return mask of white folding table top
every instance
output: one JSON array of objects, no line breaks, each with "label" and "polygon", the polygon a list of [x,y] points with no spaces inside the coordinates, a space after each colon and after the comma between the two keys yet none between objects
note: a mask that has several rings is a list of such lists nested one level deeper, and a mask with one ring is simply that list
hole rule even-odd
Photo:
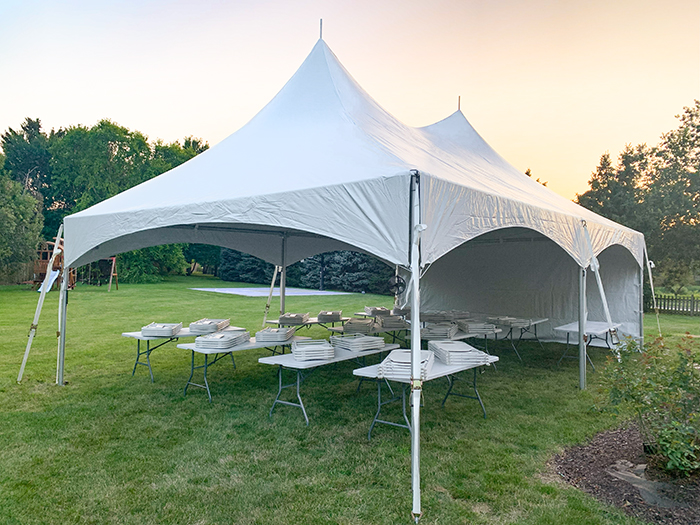
[{"label": "white folding table top", "polygon": [[[586,321],[586,334],[599,336],[604,334],[610,330],[610,327],[607,322],[597,321]],[[579,329],[579,323],[577,321],[553,328],[557,331],[572,333],[578,333]],[[619,323],[613,323],[611,328],[616,329],[622,325]]]},{"label": "white folding table top", "polygon": [[459,331],[450,339],[430,339],[435,341],[440,340],[445,340],[458,341],[466,339],[482,337],[482,336],[495,334],[500,333],[504,330],[498,328],[493,331],[478,333],[467,333]]},{"label": "white folding table top", "polygon": [[[488,363],[473,364],[447,365],[436,359],[431,369],[427,374],[424,381],[428,381],[449,375],[453,375],[462,371],[486,365]],[[371,379],[378,379],[378,370],[379,364],[353,370],[353,375]],[[409,378],[395,378],[385,377],[389,380],[404,383],[411,383]],[[486,356],[486,361],[490,364],[499,360],[498,356]]]},{"label": "white folding table top", "polygon": [[297,341],[309,340],[311,337],[301,336],[293,336],[293,337],[283,342],[256,342],[255,338],[251,337],[249,342],[244,344],[239,345],[224,349],[195,348],[196,343],[177,344],[177,348],[188,350],[192,350],[198,353],[205,354],[224,354],[229,352],[273,347],[291,345],[292,342]]},{"label": "white folding table top", "polygon": [[266,320],[266,324],[271,324],[290,327],[304,326],[308,325],[333,323],[340,322],[344,322],[348,321],[351,317],[342,317],[338,320],[332,321],[319,321],[317,317],[310,317],[306,322],[298,324],[290,324],[284,322],[280,323],[279,319],[270,320]]},{"label": "white folding table top", "polygon": [[[207,335],[209,334],[191,333],[189,327],[183,327],[178,333],[171,336],[143,336],[140,331],[136,332],[128,332],[122,333],[122,337],[128,337],[140,340],[147,341],[167,339],[190,337],[197,337],[203,335]],[[230,331],[245,331],[245,328],[230,326],[221,331],[225,332]]]},{"label": "white folding table top", "polygon": [[399,344],[387,344],[383,347],[378,349],[372,349],[359,352],[353,352],[336,348],[336,354],[333,359],[323,360],[297,361],[292,354],[287,354],[264,357],[258,359],[259,363],[274,365],[279,365],[287,368],[300,370],[314,368],[352,359],[376,354],[382,352],[391,351],[399,348]]},{"label": "white folding table top", "polygon": [[516,318],[516,319],[509,321],[505,323],[507,326],[511,326],[515,328],[528,328],[545,322],[549,320],[548,318],[540,318],[532,319]]}]

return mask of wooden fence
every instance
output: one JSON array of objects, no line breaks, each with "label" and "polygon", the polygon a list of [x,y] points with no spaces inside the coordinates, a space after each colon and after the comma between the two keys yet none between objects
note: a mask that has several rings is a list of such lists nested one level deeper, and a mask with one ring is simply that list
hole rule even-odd
[{"label": "wooden fence", "polygon": [[[695,296],[685,297],[680,297],[673,295],[656,295],[656,300],[659,312],[681,315],[700,316],[700,297],[696,298]],[[653,310],[653,305],[650,300],[646,302],[648,310]]]}]

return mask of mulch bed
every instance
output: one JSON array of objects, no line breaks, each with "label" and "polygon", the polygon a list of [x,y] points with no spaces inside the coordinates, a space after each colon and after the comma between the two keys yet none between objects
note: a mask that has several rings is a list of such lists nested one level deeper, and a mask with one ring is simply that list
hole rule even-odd
[{"label": "mulch bed", "polygon": [[[550,464],[555,473],[568,483],[592,495],[600,500],[624,509],[627,513],[650,523],[669,525],[700,525],[700,473],[690,477],[675,478],[670,476],[660,467],[658,459],[646,456],[643,451],[642,438],[637,428],[632,425],[628,427],[602,433],[593,438],[590,443],[569,449],[560,455],[554,457]],[[615,477],[608,473],[618,460],[625,460],[635,465],[646,464],[645,478],[649,480],[666,482],[669,488],[659,492],[665,497],[674,501],[674,508],[665,508],[646,503],[637,489],[631,484]]]}]

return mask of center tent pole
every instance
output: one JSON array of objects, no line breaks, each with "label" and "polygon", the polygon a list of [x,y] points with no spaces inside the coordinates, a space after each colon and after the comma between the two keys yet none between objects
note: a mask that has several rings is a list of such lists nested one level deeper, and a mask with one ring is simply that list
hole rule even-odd
[{"label": "center tent pole", "polygon": [[287,235],[288,234],[284,233],[282,239],[281,267],[280,280],[280,315],[282,315],[286,312],[285,307],[286,283],[286,262],[287,240]]},{"label": "center tent pole", "polygon": [[420,223],[420,173],[413,169],[411,181],[411,283],[412,287],[411,294],[411,409],[412,416],[411,431],[412,445],[411,449],[412,457],[412,493],[413,497],[412,516],[417,524],[422,514],[421,505],[420,478],[420,405],[422,390],[421,365],[420,308],[420,235],[426,226]]}]

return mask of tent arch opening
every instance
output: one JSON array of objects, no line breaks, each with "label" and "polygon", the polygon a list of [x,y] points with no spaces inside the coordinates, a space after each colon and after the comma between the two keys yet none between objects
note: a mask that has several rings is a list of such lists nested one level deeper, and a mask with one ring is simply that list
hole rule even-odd
[{"label": "tent arch opening", "polygon": [[[577,261],[557,243],[533,229],[517,227],[493,230],[461,244],[433,263],[421,279],[421,308],[426,311],[455,309],[468,311],[477,316],[508,316],[549,319],[538,331],[543,337],[555,339],[561,337],[553,328],[578,319],[578,297],[580,267]],[[625,246],[613,245],[600,253],[601,272],[615,322],[622,322],[622,332],[637,337],[641,335],[638,304],[641,304],[641,289],[638,285],[640,270],[635,258]],[[587,300],[590,320],[604,321],[602,305],[592,272],[588,272]]]}]

